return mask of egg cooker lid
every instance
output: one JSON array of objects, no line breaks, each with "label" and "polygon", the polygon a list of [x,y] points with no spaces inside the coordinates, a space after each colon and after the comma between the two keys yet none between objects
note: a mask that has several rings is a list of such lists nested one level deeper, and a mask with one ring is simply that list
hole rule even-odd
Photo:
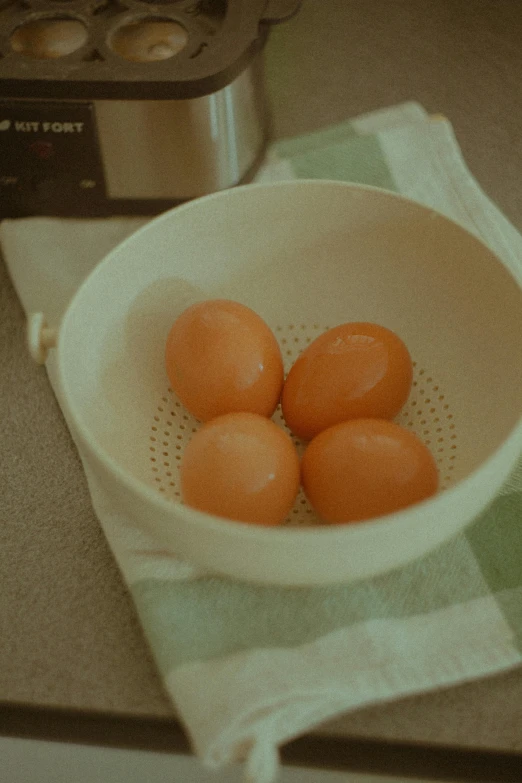
[{"label": "egg cooker lid", "polygon": [[[3,98],[44,99],[79,99],[152,100],[196,98],[217,91],[231,82],[263,47],[271,24],[285,21],[297,12],[302,0],[162,0],[155,2],[139,0],[0,0],[0,93]],[[178,31],[179,51],[156,50],[156,55],[164,58],[145,62],[126,59],[117,43],[130,31],[130,42],[138,24],[148,26],[162,22],[167,29]],[[30,48],[32,40],[38,39],[36,46],[46,46],[46,30],[62,21],[60,32],[72,33],[74,51],[68,51],[62,40],[62,56],[37,56]]]}]

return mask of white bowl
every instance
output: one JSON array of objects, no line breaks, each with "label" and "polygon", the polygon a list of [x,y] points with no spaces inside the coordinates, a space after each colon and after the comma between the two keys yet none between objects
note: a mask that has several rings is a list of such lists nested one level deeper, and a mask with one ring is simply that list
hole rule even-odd
[{"label": "white bowl", "polygon": [[[391,569],[419,556],[455,534],[488,504],[512,469],[522,445],[522,284],[484,244],[441,215],[399,196],[378,189],[327,181],[299,181],[237,188],[199,199],[161,215],[115,249],[89,276],[71,302],[59,329],[57,354],[61,399],[81,453],[128,521],[151,532],[160,545],[208,570],[255,582],[290,585],[324,584],[366,577]],[[288,363],[321,329],[352,320],[374,321],[395,330],[406,342],[415,361],[415,386],[399,421],[417,432],[428,443],[440,465],[442,490],[435,498],[398,513],[365,523],[320,527],[301,495],[288,525],[274,529],[233,522],[194,511],[180,503],[177,472],[184,445],[197,425],[170,394],[163,361],[165,337],[174,319],[190,302],[211,297],[230,297],[255,309],[276,332]]]}]

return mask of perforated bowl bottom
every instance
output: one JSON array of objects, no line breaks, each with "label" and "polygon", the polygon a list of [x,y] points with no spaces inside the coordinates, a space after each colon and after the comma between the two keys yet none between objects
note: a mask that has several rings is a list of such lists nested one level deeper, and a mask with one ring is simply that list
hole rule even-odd
[{"label": "perforated bowl bottom", "polygon": [[[396,419],[397,423],[416,433],[433,453],[439,469],[441,490],[447,489],[453,482],[453,476],[458,455],[458,427],[451,410],[451,404],[436,378],[431,374],[429,369],[413,361],[414,375],[412,391],[406,405]],[[146,446],[151,469],[151,482],[161,493],[177,502],[181,501],[179,471],[185,446],[201,424],[188,413],[170,389],[166,387],[164,395],[160,398],[152,417],[149,440]],[[304,348],[322,332],[330,328],[319,324],[303,324],[276,326],[275,332],[282,351],[286,373]],[[285,523],[289,525],[312,525],[320,523],[301,489],[294,506]],[[289,432],[279,406],[272,419]],[[306,446],[297,438],[292,436],[300,457]]]}]

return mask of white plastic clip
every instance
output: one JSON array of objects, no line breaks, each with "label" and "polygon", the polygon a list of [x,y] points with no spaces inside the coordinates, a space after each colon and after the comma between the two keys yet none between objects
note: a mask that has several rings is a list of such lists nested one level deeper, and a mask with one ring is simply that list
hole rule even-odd
[{"label": "white plastic clip", "polygon": [[47,358],[49,349],[55,347],[57,338],[57,330],[48,326],[43,313],[35,313],[29,316],[27,331],[27,337],[29,350],[32,357],[37,364],[44,364]]}]

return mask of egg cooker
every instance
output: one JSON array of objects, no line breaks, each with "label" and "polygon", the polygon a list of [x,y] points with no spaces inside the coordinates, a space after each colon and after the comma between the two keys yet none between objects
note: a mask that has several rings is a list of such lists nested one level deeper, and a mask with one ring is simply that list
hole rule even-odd
[{"label": "egg cooker", "polygon": [[262,53],[271,24],[289,19],[298,9],[301,0],[175,0],[152,3],[145,0],[0,0],[0,218],[34,215],[97,216],[124,214],[155,214],[188,199],[244,182],[252,177],[264,154],[269,124],[263,85]]}]

